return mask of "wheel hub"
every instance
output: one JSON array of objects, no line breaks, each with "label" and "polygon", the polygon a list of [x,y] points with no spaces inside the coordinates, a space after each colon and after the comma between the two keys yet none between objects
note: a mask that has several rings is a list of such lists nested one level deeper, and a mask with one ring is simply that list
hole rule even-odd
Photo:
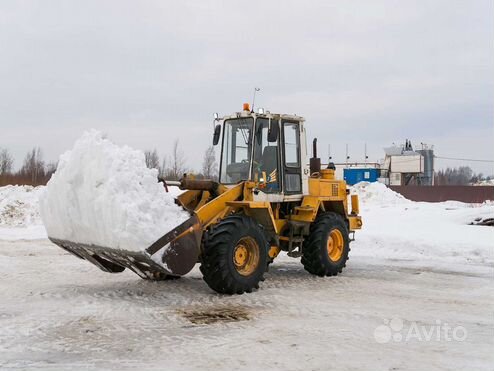
[{"label": "wheel hub", "polygon": [[337,229],[332,229],[328,235],[327,244],[327,251],[328,255],[331,260],[336,262],[341,258],[343,251],[344,241],[342,233]]},{"label": "wheel hub", "polygon": [[235,251],[234,261],[236,266],[241,266],[245,265],[246,259],[247,261],[247,256],[248,252],[246,247],[242,245],[239,246],[238,245]]},{"label": "wheel hub", "polygon": [[233,262],[236,269],[238,273],[244,276],[247,276],[251,274],[257,269],[259,262],[260,256],[259,251],[259,247],[257,243],[253,238],[249,237],[244,237],[239,240],[233,252]]}]

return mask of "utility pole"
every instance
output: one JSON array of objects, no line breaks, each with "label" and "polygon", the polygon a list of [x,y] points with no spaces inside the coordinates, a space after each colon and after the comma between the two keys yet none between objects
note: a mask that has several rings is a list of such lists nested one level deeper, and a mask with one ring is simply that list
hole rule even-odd
[{"label": "utility pole", "polygon": [[350,158],[349,154],[348,153],[348,144],[346,144],[346,167],[348,167],[348,161]]},{"label": "utility pole", "polygon": [[366,167],[367,165],[368,156],[367,153],[367,145],[365,142],[364,147],[364,161]]}]

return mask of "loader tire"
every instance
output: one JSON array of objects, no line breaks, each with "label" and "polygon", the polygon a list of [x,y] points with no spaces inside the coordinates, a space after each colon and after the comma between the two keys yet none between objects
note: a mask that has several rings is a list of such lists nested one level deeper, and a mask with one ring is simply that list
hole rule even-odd
[{"label": "loader tire", "polygon": [[251,218],[244,215],[235,215],[226,218],[205,233],[200,268],[204,280],[212,290],[222,294],[242,294],[259,288],[259,282],[263,280],[263,276],[267,268],[268,250],[268,243],[260,226]]},{"label": "loader tire", "polygon": [[334,276],[341,273],[346,264],[350,250],[348,229],[345,222],[341,216],[333,212],[328,212],[320,214],[312,224],[307,242],[303,246],[303,255],[301,260],[305,270],[312,274],[319,276]]}]

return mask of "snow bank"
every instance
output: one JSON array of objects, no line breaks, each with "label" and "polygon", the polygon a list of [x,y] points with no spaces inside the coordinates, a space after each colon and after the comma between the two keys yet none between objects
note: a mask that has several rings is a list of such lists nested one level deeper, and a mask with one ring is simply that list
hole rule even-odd
[{"label": "snow bank", "polygon": [[7,185],[9,186],[0,187],[0,227],[25,227],[33,225],[40,225],[41,221],[39,213],[38,201],[38,197],[44,187],[19,186]]},{"label": "snow bank", "polygon": [[144,154],[127,146],[118,146],[103,137],[102,133],[94,130],[85,133],[75,144],[74,148],[61,156],[56,173],[52,177],[40,198],[40,212],[49,236],[55,238],[127,250],[143,250],[167,232],[188,218],[188,213],[174,203],[173,195],[166,193],[162,184],[157,182],[157,170],[146,168]]},{"label": "snow bank", "polygon": [[359,195],[359,200],[362,204],[367,205],[374,205],[387,206],[404,204],[408,204],[412,202],[400,194],[392,190],[382,183],[376,182],[371,183],[367,182],[361,182],[356,184],[351,188],[351,192]]}]

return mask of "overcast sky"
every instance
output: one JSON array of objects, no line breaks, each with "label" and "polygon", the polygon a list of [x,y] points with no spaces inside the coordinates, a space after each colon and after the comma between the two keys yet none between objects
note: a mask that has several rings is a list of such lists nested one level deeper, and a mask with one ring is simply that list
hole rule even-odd
[{"label": "overcast sky", "polygon": [[[415,144],[422,142],[434,145],[437,156],[494,160],[494,1],[467,1],[348,1],[188,1],[0,1],[0,147],[6,147],[13,153],[18,167],[27,150],[36,145],[42,147],[46,160],[55,161],[86,129],[95,128],[105,131],[112,140],[142,149],[155,148],[163,155],[169,151],[174,140],[178,138],[192,168],[199,169],[204,151],[212,143],[212,113],[226,114],[240,110],[244,101],[251,101],[254,86],[262,88],[255,103],[273,112],[299,114],[306,118],[310,137],[319,137],[321,157],[325,160],[329,143],[335,161],[344,161],[346,143],[352,160],[363,160],[365,142],[371,161],[384,157],[383,147],[409,139]],[[494,174],[494,165],[440,160],[436,167],[469,165],[476,171]]]}]

